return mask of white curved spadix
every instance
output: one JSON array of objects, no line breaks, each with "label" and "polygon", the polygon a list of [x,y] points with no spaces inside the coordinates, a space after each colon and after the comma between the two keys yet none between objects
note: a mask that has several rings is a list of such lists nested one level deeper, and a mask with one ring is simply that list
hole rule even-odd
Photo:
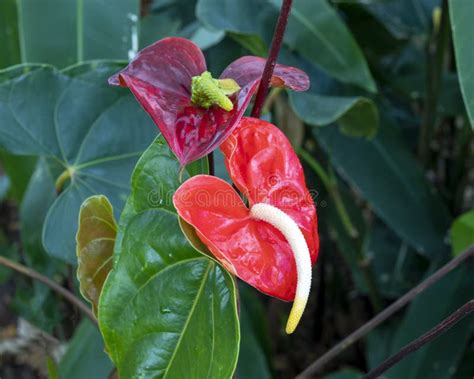
[{"label": "white curved spadix", "polygon": [[297,274],[297,284],[295,297],[291,311],[286,326],[286,333],[290,334],[294,332],[300,320],[307,303],[311,285],[311,259],[308,247],[305,239],[300,229],[293,219],[281,210],[271,205],[263,203],[257,203],[252,206],[250,213],[253,218],[264,221],[272,225],[280,231],[286,239],[292,249],[296,264]]}]

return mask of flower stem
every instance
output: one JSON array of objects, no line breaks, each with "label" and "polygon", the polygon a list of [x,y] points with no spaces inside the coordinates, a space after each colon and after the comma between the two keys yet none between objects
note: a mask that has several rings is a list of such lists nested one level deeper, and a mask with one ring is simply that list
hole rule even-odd
[{"label": "flower stem", "polygon": [[318,175],[329,194],[333,200],[338,214],[344,228],[351,239],[355,249],[359,268],[363,276],[367,289],[370,301],[375,311],[381,310],[382,306],[382,302],[370,262],[365,256],[363,252],[363,245],[359,240],[359,233],[357,229],[353,224],[342,199],[334,173],[327,173],[324,169],[309,153],[302,149],[299,149],[298,154],[313,170]]},{"label": "flower stem", "polygon": [[405,346],[394,355],[387,359],[374,369],[364,376],[364,379],[374,379],[378,377],[407,356],[416,351],[442,334],[447,331],[469,314],[474,311],[474,299],[473,298],[437,325],[424,334]]},{"label": "flower stem", "polygon": [[457,267],[463,262],[470,258],[474,257],[474,245],[472,245],[461,254],[454,258],[441,268],[409,291],[385,309],[333,347],[309,366],[301,373],[296,377],[301,379],[311,377],[330,361],[348,348],[398,311],[413,300],[418,295],[437,282],[447,274]]},{"label": "flower stem", "polygon": [[209,171],[209,175],[214,176],[215,174],[215,169],[214,156],[214,152],[212,152],[208,154],[208,159]]},{"label": "flower stem", "polygon": [[0,256],[0,265],[7,267],[44,284],[75,306],[81,311],[97,326],[97,320],[89,307],[79,299],[72,293],[45,276],[29,268],[5,258],[7,257]]},{"label": "flower stem", "polygon": [[421,160],[425,165],[428,163],[430,150],[429,146],[431,141],[436,121],[438,99],[441,86],[445,53],[449,42],[450,31],[449,20],[449,8],[447,0],[443,0],[441,14],[441,20],[439,25],[434,27],[433,38],[428,44],[428,72],[426,76],[426,97],[424,111],[419,139],[418,153]]},{"label": "flower stem", "polygon": [[281,46],[288,19],[292,4],[292,0],[283,0],[282,6],[280,12],[273,36],[268,58],[265,65],[253,108],[252,111],[251,116],[256,118],[260,117],[271,80],[276,62]]}]

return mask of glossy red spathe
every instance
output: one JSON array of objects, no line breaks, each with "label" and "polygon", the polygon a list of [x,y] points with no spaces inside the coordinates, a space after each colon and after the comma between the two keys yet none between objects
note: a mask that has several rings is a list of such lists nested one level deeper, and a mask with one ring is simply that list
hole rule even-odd
[{"label": "glossy red spathe", "polygon": [[[221,79],[232,78],[241,86],[241,90],[230,98],[234,104],[233,110],[226,111],[216,106],[205,109],[191,103],[191,77],[201,75],[206,69],[205,59],[200,49],[189,40],[176,37],[169,37],[161,40],[142,50],[128,66],[109,79],[109,84],[129,87],[139,102],[153,119],[182,165],[200,158],[217,148],[229,135],[242,117],[252,97],[258,88],[265,61],[261,58],[248,56],[239,59],[229,65],[220,76]],[[309,86],[309,79],[305,73],[298,69],[277,64],[271,81],[274,86],[284,86],[297,91],[307,90]]]},{"label": "glossy red spathe", "polygon": [[[254,219],[250,215],[250,211],[230,184],[216,177],[198,174],[181,185],[173,197],[174,204],[180,216],[195,228],[199,237],[212,253],[228,270],[259,290],[269,295],[288,301],[293,300],[296,288],[297,276],[294,256],[288,243],[281,232],[268,223]],[[268,122],[252,118],[243,118],[238,127],[221,146],[225,159],[225,163],[232,180],[249,202],[249,207],[257,203],[267,203],[280,209],[292,218],[302,231],[309,249],[312,263],[316,261],[319,249],[319,239],[317,231],[317,218],[314,203],[306,186],[302,167],[289,141],[279,129]]]}]

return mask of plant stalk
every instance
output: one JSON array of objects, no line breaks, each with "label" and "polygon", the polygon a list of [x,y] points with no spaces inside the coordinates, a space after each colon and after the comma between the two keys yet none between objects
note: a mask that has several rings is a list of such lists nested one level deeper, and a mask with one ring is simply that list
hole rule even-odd
[{"label": "plant stalk", "polygon": [[428,163],[430,154],[430,143],[432,139],[436,121],[437,107],[442,78],[445,53],[448,45],[450,35],[449,14],[448,0],[443,0],[441,14],[441,19],[439,29],[435,25],[433,36],[435,42],[434,46],[435,52],[431,53],[432,42],[429,42],[428,49],[428,60],[427,64],[428,70],[426,77],[426,94],[424,111],[420,133],[418,150],[418,154],[424,166]]},{"label": "plant stalk", "polygon": [[282,6],[279,15],[273,36],[268,58],[265,65],[260,82],[255,101],[252,111],[251,116],[256,118],[260,117],[271,80],[276,62],[281,46],[284,34],[288,20],[292,4],[292,0],[283,0]]},{"label": "plant stalk", "polygon": [[410,302],[418,295],[437,282],[447,274],[457,267],[462,263],[468,259],[474,257],[474,245],[472,245],[461,254],[454,258],[441,268],[402,296],[388,307],[341,341],[320,357],[296,377],[299,378],[308,378],[317,372],[326,364],[349,347],[359,340]]},{"label": "plant stalk", "polygon": [[465,304],[437,325],[424,334],[405,346],[394,355],[387,359],[374,369],[364,376],[364,379],[374,379],[378,377],[400,361],[410,354],[416,351],[442,334],[447,331],[469,314],[474,311],[474,299],[472,299]]},{"label": "plant stalk", "polygon": [[40,282],[44,284],[51,289],[60,295],[66,300],[76,307],[81,311],[97,326],[97,320],[94,315],[89,306],[84,303],[72,293],[45,276],[29,268],[18,263],[12,261],[3,256],[0,256],[0,264],[11,269]]}]

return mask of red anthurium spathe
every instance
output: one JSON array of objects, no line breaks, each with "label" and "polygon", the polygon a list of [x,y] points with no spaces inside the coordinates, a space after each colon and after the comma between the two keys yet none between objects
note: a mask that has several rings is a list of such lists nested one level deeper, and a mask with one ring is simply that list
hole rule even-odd
[{"label": "red anthurium spathe", "polygon": [[317,218],[314,203],[306,186],[302,167],[289,141],[277,127],[265,121],[252,118],[243,118],[239,125],[221,146],[227,168],[232,180],[248,201],[248,208],[230,184],[214,176],[200,175],[192,177],[180,186],[172,199],[179,215],[196,229],[197,235],[219,261],[231,272],[264,293],[288,301],[295,300],[287,325],[287,333],[293,332],[305,306],[311,282],[311,266],[316,261],[319,249],[319,239],[317,231]]},{"label": "red anthurium spathe", "polygon": [[[182,38],[172,37],[163,39],[140,51],[134,60],[124,69],[109,79],[110,84],[129,87],[139,102],[150,115],[159,128],[172,150],[183,165],[200,158],[217,148],[230,134],[241,118],[258,87],[265,63],[265,59],[249,56],[240,58],[228,66],[217,81],[206,72],[205,59],[200,49],[192,42]],[[298,69],[281,65],[276,65],[272,79],[272,86],[284,86],[297,91],[308,90],[309,80],[306,74]],[[217,95],[213,92],[208,94],[206,86],[194,91],[194,95],[199,94],[209,99],[201,104],[191,101],[193,94],[193,78],[199,78],[207,74],[206,81],[219,89]],[[225,87],[229,82],[223,79],[231,79],[239,85],[229,92]],[[219,102],[215,96],[219,95],[227,105],[218,106]],[[224,88],[221,92],[221,84]]]}]

